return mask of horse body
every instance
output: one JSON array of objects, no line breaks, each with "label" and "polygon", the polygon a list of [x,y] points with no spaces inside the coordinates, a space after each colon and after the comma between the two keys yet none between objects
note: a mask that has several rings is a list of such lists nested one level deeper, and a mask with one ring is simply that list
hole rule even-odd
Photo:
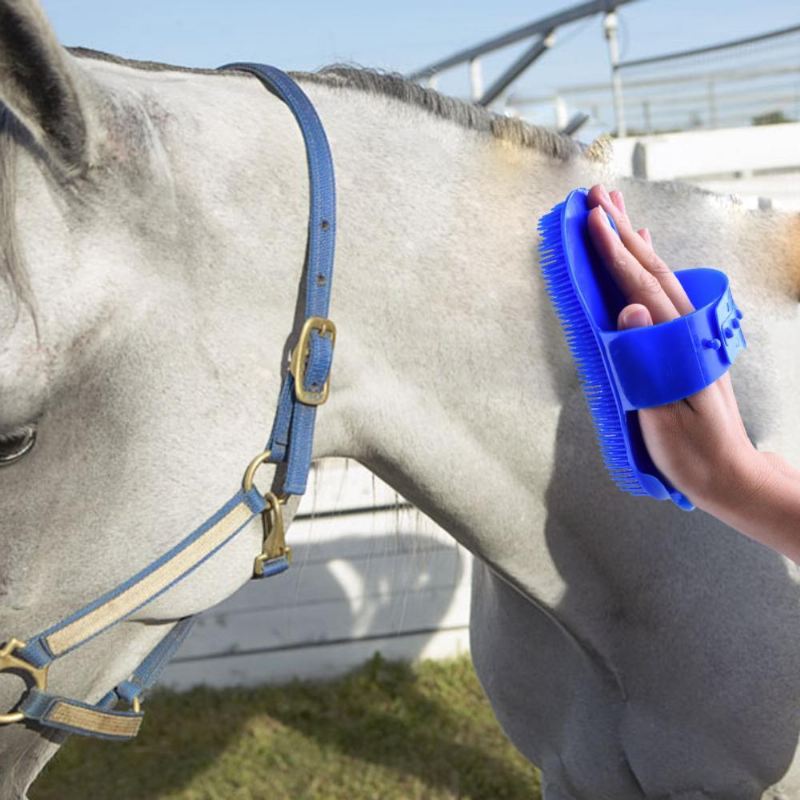
[{"label": "horse body", "polygon": [[[340,217],[332,316],[339,329],[330,400],[319,415],[314,457],[347,456],[360,459],[476,554],[471,632],[475,666],[499,719],[518,748],[543,768],[546,800],[756,799],[779,780],[783,797],[800,797],[800,767],[795,766],[800,680],[796,567],[706,516],[619,492],[605,472],[572,361],[534,263],[536,219],[573,188],[607,177],[604,166],[541,134],[542,146],[529,146],[439,117],[413,103],[309,75],[303,83],[325,124],[336,166]],[[0,412],[3,431],[41,414],[36,450],[2,474],[0,631],[23,639],[126,578],[192,529],[232,491],[247,461],[262,447],[275,405],[301,281],[308,201],[303,143],[289,112],[251,76],[143,69],[94,57],[62,59],[76,75],[87,142],[79,177],[61,177],[40,151],[49,140],[15,137],[17,233],[35,303],[41,348],[8,340],[0,385],[14,390],[13,413]],[[754,443],[800,462],[800,411],[791,399],[800,387],[800,366],[792,347],[800,332],[800,222],[787,215],[748,212],[726,199],[675,186],[619,181],[633,218],[649,224],[660,252],[673,267],[714,264],[730,274],[750,345],[733,377],[742,414]],[[210,607],[247,580],[262,532],[255,524],[182,583],[120,625],[53,665],[50,681],[57,692],[94,701],[125,677],[176,618]],[[21,725],[0,729],[1,798],[19,798],[59,741]],[[2,708],[14,706],[22,684],[5,673],[0,680]],[[31,381],[32,353],[44,360]]]}]

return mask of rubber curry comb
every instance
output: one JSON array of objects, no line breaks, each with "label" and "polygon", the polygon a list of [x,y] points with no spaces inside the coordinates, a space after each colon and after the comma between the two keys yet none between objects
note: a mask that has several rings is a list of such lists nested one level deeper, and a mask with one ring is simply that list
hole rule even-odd
[{"label": "rubber curry comb", "polygon": [[727,275],[721,271],[709,268],[686,269],[674,272],[686,292],[696,311],[668,322],[621,331],[617,331],[618,314],[628,303],[590,243],[587,224],[589,211],[586,188],[573,191],[539,221],[540,243],[540,264],[548,293],[556,310],[575,361],[593,419],[604,462],[619,488],[634,495],[648,495],[659,500],[670,499],[681,508],[690,512],[695,506],[660,473],[648,454],[639,425],[637,410],[674,402],[698,392],[724,375],[746,343],[740,324],[743,314],[733,300]]}]

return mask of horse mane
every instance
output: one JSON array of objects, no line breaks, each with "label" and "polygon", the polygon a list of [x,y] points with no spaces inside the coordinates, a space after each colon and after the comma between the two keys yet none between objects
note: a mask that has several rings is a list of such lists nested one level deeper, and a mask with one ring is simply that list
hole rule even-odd
[{"label": "horse mane", "polygon": [[424,87],[398,74],[342,64],[333,64],[311,73],[294,73],[299,79],[308,81],[384,95],[421,108],[435,115],[466,128],[489,133],[494,137],[522,147],[528,147],[560,160],[568,160],[584,152],[584,148],[568,136],[524,121],[518,118],[501,115],[489,111],[484,107],[442,94],[431,88]]},{"label": "horse mane", "polygon": [[[297,80],[383,95],[423,109],[435,115],[469,129],[485,132],[496,138],[523,147],[531,148],[555,159],[566,161],[581,154],[593,160],[607,160],[602,146],[585,147],[567,136],[522,120],[493,113],[483,107],[448,96],[409,80],[399,74],[344,64],[330,64],[315,72],[289,72]],[[100,60],[149,71],[178,71],[220,75],[218,70],[177,66],[157,62],[133,60],[82,47],[67,48],[74,56]]]}]

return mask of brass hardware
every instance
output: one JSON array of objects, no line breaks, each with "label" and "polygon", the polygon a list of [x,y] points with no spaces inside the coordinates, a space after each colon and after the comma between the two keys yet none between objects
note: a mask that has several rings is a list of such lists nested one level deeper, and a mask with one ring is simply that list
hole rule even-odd
[{"label": "brass hardware", "polygon": [[139,697],[135,696],[132,701],[131,706],[131,710],[136,713],[140,713],[141,709],[141,705]]},{"label": "brass hardware", "polygon": [[271,455],[271,450],[266,450],[254,457],[247,467],[243,477],[242,486],[244,491],[248,492],[253,488],[254,482],[254,477],[257,470],[262,464],[267,462]]},{"label": "brass hardware", "polygon": [[256,558],[254,564],[254,575],[258,577],[263,576],[265,562],[284,556],[291,562],[291,548],[285,543],[285,529],[281,505],[286,502],[286,497],[280,498],[272,492],[267,492],[264,497],[268,504],[262,513],[262,521],[264,532],[262,551]]},{"label": "brass hardware", "polygon": [[292,352],[289,370],[294,377],[294,388],[297,399],[304,404],[317,406],[323,404],[328,399],[330,384],[330,377],[326,380],[322,387],[316,392],[311,392],[305,389],[304,384],[306,364],[310,351],[310,337],[313,330],[317,330],[320,335],[329,335],[332,347],[335,345],[336,335],[336,328],[332,320],[319,317],[310,317],[305,322],[300,333],[297,344]]},{"label": "brass hardware", "polygon": [[[44,691],[47,685],[48,666],[42,667],[35,667],[25,660],[14,655],[15,651],[26,647],[26,642],[11,638],[0,651],[0,672],[13,670],[17,670],[25,673],[39,690]],[[24,720],[25,716],[21,711],[0,714],[0,725],[12,724]]]}]

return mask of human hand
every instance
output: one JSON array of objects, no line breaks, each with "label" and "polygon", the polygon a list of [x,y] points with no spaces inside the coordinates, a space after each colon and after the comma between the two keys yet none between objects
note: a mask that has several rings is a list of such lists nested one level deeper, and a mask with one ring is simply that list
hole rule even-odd
[{"label": "human hand", "polygon": [[[740,415],[728,371],[713,383],[696,393],[676,402],[638,410],[639,423],[649,455],[662,474],[697,506],[712,500],[718,503],[721,494],[746,489],[753,483],[754,468],[766,460],[749,439]],[[679,281],[655,251],[648,229],[635,230],[628,218],[621,192],[614,191],[609,194],[601,184],[590,189],[588,197],[590,211],[588,225],[591,241],[628,303],[619,313],[617,323],[619,330],[666,322],[690,313],[695,309]],[[614,220],[619,237],[609,225],[604,211]]]}]

